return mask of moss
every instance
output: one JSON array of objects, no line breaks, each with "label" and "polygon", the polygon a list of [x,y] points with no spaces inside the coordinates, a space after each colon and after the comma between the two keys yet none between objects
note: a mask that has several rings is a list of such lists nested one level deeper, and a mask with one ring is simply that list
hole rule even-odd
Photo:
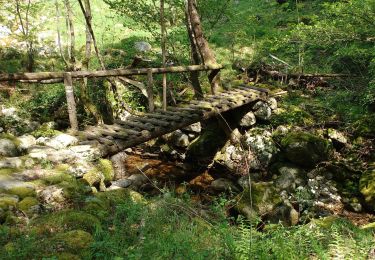
[{"label": "moss", "polygon": [[[262,216],[272,211],[275,207],[277,205],[282,202],[281,198],[279,194],[274,187],[272,182],[260,182],[256,183],[252,183],[251,188],[251,195],[249,189],[245,190],[242,194],[239,195],[239,201],[236,207],[238,210],[248,218],[254,220],[258,216]],[[252,203],[250,203],[250,197]]]},{"label": "moss", "polygon": [[87,173],[83,175],[83,178],[90,186],[99,185],[103,182],[104,182],[104,176],[101,171],[97,170],[99,169],[94,169],[92,170],[91,170]]},{"label": "moss", "polygon": [[375,210],[375,168],[374,170],[370,170],[362,174],[361,179],[360,177],[359,187],[360,191],[364,197],[367,205],[370,209]]},{"label": "moss", "polygon": [[64,181],[67,182],[71,182],[75,180],[72,176],[66,173],[62,172],[54,172],[54,173],[47,176],[45,176],[41,179],[48,185],[54,185],[60,183]]},{"label": "moss", "polygon": [[33,187],[25,186],[21,186],[19,187],[13,187],[7,190],[7,193],[14,195],[16,195],[21,198],[31,197],[35,197],[36,195],[36,193]]},{"label": "moss", "polygon": [[0,139],[7,139],[9,140],[18,147],[20,144],[20,142],[17,137],[13,136],[13,135],[6,133],[1,133],[0,135]]},{"label": "moss", "polygon": [[18,208],[25,212],[29,212],[32,207],[38,205],[39,203],[37,199],[33,197],[27,197],[18,203]]},{"label": "moss", "polygon": [[32,230],[38,234],[48,234],[51,232],[61,232],[74,230],[79,229],[83,230],[90,233],[94,233],[96,230],[101,228],[101,224],[98,218],[92,215],[85,212],[73,210],[69,210],[67,211],[62,211],[39,217],[31,223]]},{"label": "moss", "polygon": [[18,196],[4,194],[0,194],[0,209],[4,209],[5,210],[9,208],[10,207],[16,207],[16,206],[18,202],[19,201]]},{"label": "moss", "polygon": [[104,181],[108,182],[112,181],[115,175],[115,174],[112,163],[110,160],[104,159],[99,159],[99,169],[102,173],[104,176]]},{"label": "moss", "polygon": [[0,170],[0,176],[7,176],[11,175],[16,172],[17,172],[17,169],[9,168],[3,168],[1,169]]},{"label": "moss", "polygon": [[302,166],[311,167],[317,163],[324,160],[328,159],[332,151],[332,147],[329,141],[311,134],[303,132],[292,132],[283,137],[281,141],[281,145],[285,152],[286,157],[291,161]]},{"label": "moss", "polygon": [[88,186],[86,181],[82,179],[69,178],[71,179],[67,180],[69,181],[65,180],[58,184],[58,186],[62,187],[64,192],[64,195],[66,198],[74,200],[79,199],[86,195],[91,194],[91,190],[90,186]]},{"label": "moss", "polygon": [[375,137],[375,114],[370,114],[372,115],[367,115],[363,117],[359,120],[357,121],[353,124],[353,128],[355,136]]},{"label": "moss", "polygon": [[79,260],[82,259],[78,256],[74,254],[66,252],[63,252],[55,256],[58,260]]},{"label": "moss", "polygon": [[62,248],[68,251],[79,253],[82,250],[87,249],[94,240],[91,234],[85,231],[81,230],[73,230],[63,233],[58,234],[52,239],[54,240],[59,244],[59,248]]},{"label": "moss", "polygon": [[49,123],[44,123],[36,130],[32,132],[32,135],[37,138],[42,137],[53,137],[57,135],[63,133],[61,132],[53,129],[47,124]]}]

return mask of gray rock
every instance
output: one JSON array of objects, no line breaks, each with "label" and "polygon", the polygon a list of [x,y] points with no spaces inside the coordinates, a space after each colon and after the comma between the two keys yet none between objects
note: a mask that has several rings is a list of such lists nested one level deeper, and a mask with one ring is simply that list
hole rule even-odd
[{"label": "gray rock", "polygon": [[289,164],[277,164],[270,168],[276,168],[275,171],[278,176],[276,180],[275,181],[275,186],[280,189],[283,190],[295,190],[297,187],[305,185],[307,181],[306,174],[302,169],[296,166]]},{"label": "gray rock", "polygon": [[280,222],[285,226],[293,226],[298,224],[299,220],[299,214],[293,207],[289,201],[284,201],[284,202],[276,206],[274,210],[265,218],[272,223],[280,223]]},{"label": "gray rock", "polygon": [[237,187],[233,184],[233,182],[227,179],[223,178],[220,178],[215,180],[210,184],[210,188],[214,190],[215,191],[221,192],[230,191],[235,191],[235,192],[239,191]]},{"label": "gray rock", "polygon": [[280,133],[278,134],[284,135],[288,133],[289,131],[288,127],[281,125],[280,125],[276,128],[275,132]]},{"label": "gray rock", "polygon": [[17,157],[12,157],[10,158],[5,158],[1,160],[0,161],[0,169],[3,168],[15,168],[13,169],[20,168],[23,164],[23,160],[21,158]]},{"label": "gray rock", "polygon": [[35,137],[31,135],[24,135],[20,137],[18,137],[19,143],[20,141],[19,148],[19,149],[24,150],[30,149],[29,148],[37,143]]},{"label": "gray rock", "polygon": [[201,124],[199,121],[198,123],[196,123],[192,124],[187,127],[186,126],[183,130],[187,131],[188,132],[196,133],[200,133],[202,129]]},{"label": "gray rock", "polygon": [[42,190],[38,195],[39,199],[47,209],[54,210],[59,210],[63,209],[66,205],[67,201],[64,195],[64,193],[63,188],[53,185],[54,186],[49,186]]},{"label": "gray rock", "polygon": [[269,98],[266,102],[267,104],[271,109],[272,110],[276,110],[278,106],[278,104],[277,100],[273,97]]},{"label": "gray rock", "polygon": [[13,107],[8,107],[10,108],[3,108],[2,107],[1,112],[0,114],[4,116],[11,117],[15,119],[19,119],[18,115],[17,114],[17,109]]},{"label": "gray rock", "polygon": [[189,137],[180,130],[176,130],[178,131],[173,132],[172,137],[172,141],[174,146],[184,148],[188,147],[189,143],[190,145],[189,138]]},{"label": "gray rock", "polygon": [[281,141],[281,146],[284,151],[287,158],[292,162],[298,165],[305,167],[312,167],[320,162],[328,159],[331,153],[331,147],[330,143],[326,140],[322,138],[308,133],[302,132],[293,132],[286,135]]},{"label": "gray rock", "polygon": [[78,161],[72,163],[68,169],[67,172],[71,175],[77,178],[84,177],[82,176],[91,170],[92,170],[96,167],[90,163],[84,160],[79,159]]},{"label": "gray rock", "polygon": [[19,152],[17,147],[15,143],[12,141],[8,139],[0,139],[0,156],[9,157],[15,157],[19,155]]},{"label": "gray rock", "polygon": [[40,138],[36,139],[36,144],[39,145],[46,145],[46,143],[50,141],[50,138],[46,137],[38,137]]},{"label": "gray rock", "polygon": [[267,121],[268,120],[269,120],[272,114],[272,110],[271,109],[267,104],[262,101],[258,101],[253,107],[254,111],[254,116],[255,114],[256,118]]},{"label": "gray rock", "polygon": [[144,41],[139,41],[141,42],[135,42],[134,47],[138,52],[143,52],[145,53],[151,51],[152,47],[149,43]]},{"label": "gray rock", "polygon": [[46,145],[52,147],[56,149],[60,149],[77,144],[78,144],[79,140],[75,137],[67,134],[60,134],[54,137],[50,140],[46,142]]},{"label": "gray rock", "polygon": [[250,127],[256,124],[256,118],[253,112],[248,112],[248,113],[244,115],[244,116],[240,121],[239,125],[243,127]]},{"label": "gray rock", "polygon": [[136,189],[140,188],[142,185],[148,182],[148,178],[142,174],[134,174],[127,178],[128,181],[131,181],[131,188]]},{"label": "gray rock", "polygon": [[132,185],[133,184],[133,180],[129,179],[119,179],[121,180],[113,181],[112,180],[111,184],[110,188],[113,189],[115,187],[122,188],[126,188]]},{"label": "gray rock", "polygon": [[334,145],[341,146],[341,147],[347,144],[348,143],[347,139],[344,135],[344,134],[334,129],[330,128],[327,130],[327,134],[328,136],[332,141]]}]

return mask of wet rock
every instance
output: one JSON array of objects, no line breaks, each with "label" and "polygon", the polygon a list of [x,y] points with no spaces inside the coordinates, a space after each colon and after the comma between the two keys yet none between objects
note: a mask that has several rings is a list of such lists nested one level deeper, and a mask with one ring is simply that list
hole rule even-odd
[{"label": "wet rock", "polygon": [[298,165],[305,167],[312,167],[320,162],[328,159],[332,151],[330,143],[324,139],[308,133],[302,132],[294,132],[286,135],[281,141],[281,146],[284,151],[287,158],[292,162]]},{"label": "wet rock", "polygon": [[47,140],[46,145],[52,147],[56,149],[66,148],[66,147],[74,145],[78,143],[78,139],[76,137],[66,134],[59,134],[48,141]]},{"label": "wet rock", "polygon": [[19,152],[17,146],[12,140],[3,138],[4,139],[0,139],[0,156],[9,157],[15,157],[19,155]]},{"label": "wet rock", "polygon": [[36,145],[36,140],[34,136],[30,135],[25,135],[18,137],[19,145],[19,149],[24,150],[26,150],[30,148],[31,146]]},{"label": "wet rock", "polygon": [[0,169],[3,168],[14,168],[12,169],[20,168],[23,164],[23,160],[21,158],[17,157],[11,157],[9,158],[5,158],[1,160],[0,161]]},{"label": "wet rock", "polygon": [[237,187],[235,186],[233,182],[227,179],[223,178],[221,178],[214,180],[209,187],[215,191],[219,192],[223,192],[230,191],[237,192],[239,191]]},{"label": "wet rock", "polygon": [[267,104],[262,101],[258,101],[253,107],[254,110],[254,114],[256,117],[257,118],[265,121],[269,120],[272,114],[272,110],[271,109]]},{"label": "wet rock", "polygon": [[193,123],[195,124],[189,125],[190,126],[184,128],[183,130],[189,132],[199,134],[202,130],[201,123],[199,122],[197,123]]},{"label": "wet rock", "polygon": [[247,127],[247,128],[252,126],[256,124],[256,118],[253,112],[248,112],[248,113],[244,115],[240,121],[239,125],[243,127]]}]

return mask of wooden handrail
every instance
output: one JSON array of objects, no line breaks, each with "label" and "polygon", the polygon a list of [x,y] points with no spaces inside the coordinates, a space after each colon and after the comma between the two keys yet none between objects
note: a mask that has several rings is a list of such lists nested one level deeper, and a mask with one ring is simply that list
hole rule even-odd
[{"label": "wooden handrail", "polygon": [[[182,66],[178,66],[162,68],[150,68],[128,69],[115,69],[111,70],[89,71],[77,71],[71,72],[71,76],[74,80],[74,78],[85,78],[108,77],[113,77],[135,75],[147,75],[150,70],[152,74],[176,73],[196,71],[220,70],[224,66],[217,64],[214,65],[200,65]],[[0,82],[9,81],[18,81],[26,83],[35,83],[41,81],[45,81],[42,83],[47,83],[49,79],[54,83],[59,80],[63,81],[65,72],[38,72],[34,73],[24,73],[4,74],[0,74]]]}]

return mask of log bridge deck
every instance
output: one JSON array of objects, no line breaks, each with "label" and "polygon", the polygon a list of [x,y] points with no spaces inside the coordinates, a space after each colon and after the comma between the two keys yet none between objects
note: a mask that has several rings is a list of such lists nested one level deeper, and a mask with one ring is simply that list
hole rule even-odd
[{"label": "log bridge deck", "polygon": [[113,155],[127,148],[130,148],[179,129],[186,127],[194,123],[214,117],[222,113],[245,105],[260,100],[265,100],[268,96],[268,91],[257,87],[239,86],[215,95],[207,95],[203,100],[194,100],[177,107],[168,107],[166,111],[162,110],[156,110],[152,113],[147,113],[142,116],[129,116],[126,121],[117,121],[112,125],[107,125],[89,126],[83,131],[76,132],[76,136],[81,140],[80,145],[90,145],[96,147],[100,150],[102,156]]}]

